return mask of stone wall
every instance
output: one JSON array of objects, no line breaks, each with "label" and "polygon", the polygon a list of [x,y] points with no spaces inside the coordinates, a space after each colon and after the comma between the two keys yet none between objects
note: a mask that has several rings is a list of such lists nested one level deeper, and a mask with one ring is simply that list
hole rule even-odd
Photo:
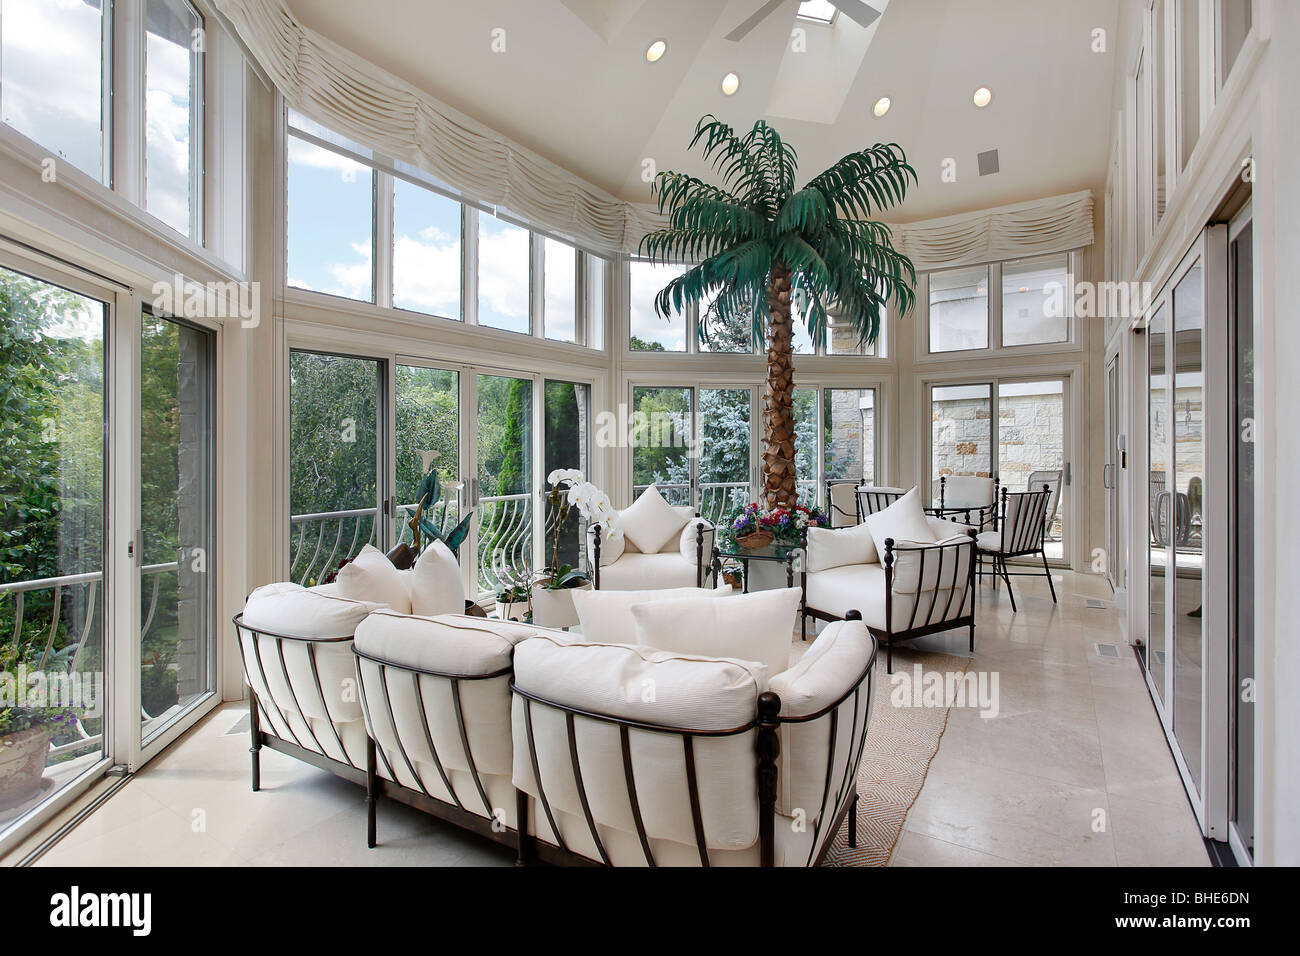
[{"label": "stone wall", "polygon": [[830,389],[829,419],[826,424],[827,460],[826,479],[862,478],[868,481],[875,481],[874,407],[862,408],[860,403],[864,392],[856,389]]}]

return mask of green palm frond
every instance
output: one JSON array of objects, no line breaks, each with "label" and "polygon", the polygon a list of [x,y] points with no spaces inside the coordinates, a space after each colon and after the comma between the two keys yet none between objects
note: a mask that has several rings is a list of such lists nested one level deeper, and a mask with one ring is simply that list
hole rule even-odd
[{"label": "green palm frond", "polygon": [[912,262],[895,248],[889,227],[870,218],[901,202],[918,177],[898,144],[880,144],[848,155],[796,190],[797,153],[771,126],[760,120],[744,136],[709,114],[698,122],[690,148],[699,147],[720,181],[714,184],[673,170],[659,173],[651,191],[669,226],[642,237],[639,253],[655,263],[689,262],[695,264],[668,282],[655,298],[655,312],[667,318],[694,303],[709,302],[699,325],[700,341],[707,343],[716,323],[748,324],[755,346],[762,347],[768,316],[767,285],[774,266],[791,272],[792,308],[818,345],[824,342],[830,312],[835,311],[865,345],[875,341],[890,301],[905,315],[914,308],[916,275]]}]

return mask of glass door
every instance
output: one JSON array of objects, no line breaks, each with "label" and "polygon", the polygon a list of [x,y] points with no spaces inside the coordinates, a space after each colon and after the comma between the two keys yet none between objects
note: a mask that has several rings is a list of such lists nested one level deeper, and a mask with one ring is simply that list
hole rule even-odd
[{"label": "glass door", "polygon": [[696,459],[698,486],[697,509],[702,516],[718,524],[744,507],[754,496],[755,454],[753,421],[756,390],[746,387],[703,387],[698,390],[699,455]]},{"label": "glass door", "polygon": [[[592,479],[591,440],[591,388],[589,384],[548,380],[544,384],[544,408],[543,471],[538,480],[539,499],[544,501],[548,488],[545,478],[557,469],[577,469],[587,481]],[[586,527],[575,507],[561,528],[555,528],[556,515],[547,513],[543,549],[543,566],[550,566],[558,550],[558,563],[576,568],[587,566],[587,554],[584,545]]]},{"label": "glass door", "polygon": [[1253,225],[1248,211],[1234,226],[1229,251],[1229,329],[1231,401],[1234,413],[1229,419],[1236,433],[1231,445],[1230,496],[1231,581],[1229,659],[1231,695],[1229,709],[1229,788],[1228,815],[1231,844],[1241,863],[1253,859],[1254,825],[1254,777],[1255,665],[1254,584],[1255,460],[1253,294]]},{"label": "glass door", "polygon": [[109,370],[105,346],[109,328],[109,303],[0,267],[0,475],[0,672],[44,675],[45,699],[28,697],[30,682],[4,681],[0,691],[0,743],[9,752],[25,751],[33,758],[32,772],[0,779],[0,838],[18,833],[20,827],[52,799],[103,765],[108,754],[106,678],[106,517],[108,406],[106,398]]},{"label": "glass door", "polygon": [[1147,526],[1148,614],[1146,665],[1153,691],[1159,700],[1165,701],[1166,677],[1166,645],[1167,569],[1171,564],[1171,496],[1168,465],[1169,437],[1168,384],[1166,358],[1170,307],[1165,301],[1150,319],[1147,329],[1148,386],[1147,390],[1148,516]]},{"label": "glass door", "polygon": [[1172,635],[1173,729],[1194,786],[1201,789],[1202,686],[1203,530],[1205,509],[1204,412],[1205,382],[1203,361],[1204,319],[1204,268],[1198,260],[1176,285],[1173,295],[1173,334],[1169,352],[1173,372],[1172,405],[1173,478],[1166,497],[1173,555]]},{"label": "glass door", "polygon": [[691,440],[695,389],[690,387],[660,386],[633,386],[631,434],[632,454],[633,499],[651,484],[655,484],[669,503],[680,506],[694,504],[694,480],[691,456]]},{"label": "glass door", "polygon": [[1067,553],[1069,476],[1065,456],[1069,439],[1065,400],[1067,380],[1062,377],[1029,381],[999,381],[997,385],[997,402],[995,418],[997,425],[997,458],[995,471],[1002,487],[1012,492],[1041,490],[1045,485],[1052,492],[1048,506],[1048,522],[1043,551],[1049,561],[1063,561]]},{"label": "glass door", "polygon": [[877,425],[877,393],[875,388],[840,388],[828,387],[822,389],[822,427],[824,455],[824,481],[850,480],[867,484],[879,484],[877,469],[879,457]]},{"label": "glass door", "polygon": [[354,556],[367,542],[386,551],[389,531],[381,523],[383,459],[381,411],[386,405],[385,360],[300,350],[290,351],[290,439],[289,443],[290,507],[290,580],[308,587],[331,580],[342,562]]},{"label": "glass door", "polygon": [[496,593],[512,582],[526,579],[534,568],[533,495],[534,378],[480,373],[475,376],[475,465],[471,498],[476,512],[470,546],[461,553],[477,555],[477,588],[479,595]]},{"label": "glass door", "polygon": [[140,324],[140,559],[138,563],[140,604],[140,740],[143,747],[216,690],[216,645],[213,547],[215,514],[215,335],[179,321],[144,313]]},{"label": "glass door", "polygon": [[1106,574],[1114,590],[1126,588],[1122,531],[1122,508],[1123,498],[1120,474],[1126,466],[1125,453],[1121,446],[1122,397],[1120,374],[1120,358],[1117,353],[1107,365],[1107,448],[1103,479],[1107,503],[1107,548],[1105,558]]},{"label": "glass door", "polygon": [[[462,516],[465,485],[463,468],[463,398],[461,392],[464,376],[460,370],[398,362],[395,366],[393,419],[395,423],[392,541],[409,544],[414,538],[410,523],[414,515],[419,484],[430,468],[436,468],[440,484],[438,500],[431,503],[429,518],[446,535],[458,526]],[[462,546],[460,557],[471,552]],[[467,563],[462,560],[462,572]]]}]

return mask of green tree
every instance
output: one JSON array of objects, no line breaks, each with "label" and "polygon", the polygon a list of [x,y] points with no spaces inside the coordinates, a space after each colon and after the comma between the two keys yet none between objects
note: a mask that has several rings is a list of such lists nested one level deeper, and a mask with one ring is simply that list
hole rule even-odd
[{"label": "green tree", "polygon": [[909,179],[916,183],[916,173],[897,144],[881,144],[846,156],[800,188],[796,188],[797,155],[772,127],[760,120],[743,136],[710,115],[698,122],[690,148],[703,144],[703,154],[722,179],[718,185],[673,170],[659,173],[652,186],[660,213],[668,215],[668,227],[645,235],[639,250],[653,262],[697,261],[656,295],[655,312],[666,318],[710,297],[714,300],[698,333],[704,343],[717,325],[727,327],[748,319],[752,344],[767,348],[768,368],[763,410],[763,492],[767,506],[792,505],[797,501],[796,427],[794,415],[793,320],[797,312],[816,344],[825,342],[828,308],[841,313],[865,346],[875,341],[890,298],[906,314],[912,307],[916,274],[911,261],[893,248],[889,227],[867,218],[903,200]]}]

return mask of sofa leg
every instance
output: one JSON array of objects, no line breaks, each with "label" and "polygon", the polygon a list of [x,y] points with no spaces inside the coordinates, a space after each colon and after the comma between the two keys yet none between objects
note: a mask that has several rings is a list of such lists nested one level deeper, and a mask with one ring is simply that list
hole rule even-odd
[{"label": "sofa leg", "polygon": [[859,799],[859,794],[855,791],[853,798],[849,816],[848,829],[848,843],[851,848],[857,848],[857,810]]},{"label": "sofa leg", "polygon": [[250,748],[251,762],[251,783],[253,792],[258,792],[260,788],[260,758],[261,740],[260,719],[256,694],[250,686],[249,690],[250,708],[250,724],[251,744]]},{"label": "sofa leg", "polygon": [[367,848],[374,848],[377,843],[377,797],[376,744],[373,738],[367,739],[366,773],[367,840]]},{"label": "sofa leg", "polygon": [[886,640],[887,662],[887,674],[892,675],[892,640]]},{"label": "sofa leg", "polygon": [[523,790],[516,790],[516,825],[517,847],[516,866],[528,866],[528,796]]},{"label": "sofa leg", "polygon": [[969,627],[969,651],[974,653],[975,645],[975,626],[973,622]]}]

